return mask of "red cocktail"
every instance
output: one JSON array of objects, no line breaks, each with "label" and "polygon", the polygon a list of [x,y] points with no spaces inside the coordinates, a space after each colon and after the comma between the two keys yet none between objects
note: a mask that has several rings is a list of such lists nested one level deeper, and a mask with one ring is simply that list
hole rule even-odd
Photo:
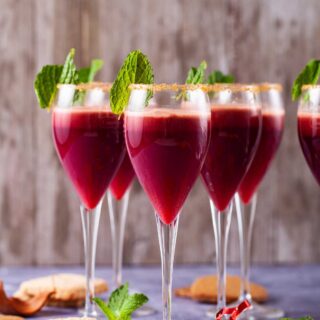
[{"label": "red cocktail", "polygon": [[260,141],[252,162],[247,172],[238,189],[238,193],[235,198],[237,212],[240,243],[241,276],[242,280],[241,291],[239,299],[239,304],[244,300],[250,301],[251,307],[243,316],[244,319],[252,320],[259,319],[275,319],[283,316],[284,312],[279,309],[259,305],[252,300],[249,283],[251,252],[251,248],[253,229],[257,199],[257,190],[279,146],[282,135],[284,123],[284,111],[281,94],[282,86],[278,84],[263,83],[259,85],[262,108],[262,128]]},{"label": "red cocktail", "polygon": [[55,108],[53,112],[52,121],[53,137],[58,155],[64,168],[76,189],[84,205],[88,209],[92,209],[96,207],[103,196],[121,162],[124,152],[124,141],[122,133],[123,121],[118,119],[118,116],[105,108],[83,107],[75,107],[71,108]]},{"label": "red cocktail", "polygon": [[199,174],[206,155],[210,133],[210,116],[207,95],[201,90],[202,86],[164,85],[133,85],[128,110],[125,114],[125,135],[128,152],[138,179],[149,198],[155,210],[158,230],[162,264],[163,278],[163,319],[171,319],[171,285],[173,261],[177,230],[179,213],[191,189]]},{"label": "red cocktail", "polygon": [[217,309],[209,310],[207,314],[211,317],[215,316],[215,313],[226,306],[226,258],[228,238],[231,220],[232,206],[232,199],[249,167],[257,148],[261,129],[261,107],[259,97],[259,88],[253,85],[231,84],[215,84],[209,88],[209,93],[211,101],[211,137],[208,154],[201,172],[204,183],[209,194],[211,211],[213,222],[213,227],[215,236],[216,258],[216,264],[218,276],[218,286]]},{"label": "red cocktail", "polygon": [[61,85],[58,92],[56,105],[53,110],[52,117],[52,123],[53,139],[62,165],[75,188],[81,200],[81,214],[84,236],[86,275],[87,280],[85,309],[84,316],[89,317],[97,317],[93,301],[94,293],[95,254],[102,199],[125,154],[125,146],[123,132],[123,120],[111,112],[108,106],[108,92],[111,85],[99,84],[89,84],[87,85]]},{"label": "red cocktail", "polygon": [[133,112],[126,113],[126,125],[127,145],[135,171],[141,184],[148,195],[156,211],[164,223],[168,224],[172,223],[181,209],[183,204],[197,177],[201,168],[203,160],[203,155],[206,151],[208,138],[207,130],[209,123],[208,117],[193,113],[188,113],[178,110],[178,111],[162,109],[160,110],[145,112],[141,115]]},{"label": "red cocktail", "polygon": [[217,209],[221,211],[225,210],[229,204],[246,172],[256,150],[257,143],[260,127],[260,112],[258,108],[251,108],[244,106],[237,106],[227,105],[222,107],[213,105],[211,108],[211,137],[208,154],[202,170],[202,177],[209,194]]},{"label": "red cocktail", "polygon": [[241,183],[238,191],[241,199],[245,204],[249,203],[254,193],[257,189],[269,166],[277,150],[281,140],[284,123],[284,113],[282,110],[276,111],[262,111],[262,128],[260,140],[257,150],[249,169]]},{"label": "red cocktail", "polygon": [[127,153],[127,151],[125,155],[125,156],[116,174],[112,180],[109,188],[113,196],[116,200],[121,200],[123,196],[131,184],[134,178],[135,174],[129,157]]},{"label": "red cocktail", "polygon": [[302,150],[306,160],[314,176],[320,185],[320,114],[312,112],[299,112],[298,117],[298,130],[299,138]]}]

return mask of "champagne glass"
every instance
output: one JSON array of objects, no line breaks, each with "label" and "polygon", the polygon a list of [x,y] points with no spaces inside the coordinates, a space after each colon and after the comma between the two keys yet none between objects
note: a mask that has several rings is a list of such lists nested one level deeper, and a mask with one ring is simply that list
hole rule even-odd
[{"label": "champagne glass", "polygon": [[250,273],[251,249],[254,220],[255,216],[257,201],[257,190],[273,159],[279,146],[282,136],[284,125],[284,110],[282,96],[282,85],[274,83],[264,83],[259,85],[262,108],[262,127],[261,136],[257,151],[247,172],[239,187],[235,200],[238,223],[240,246],[241,276],[241,290],[238,303],[247,300],[250,302],[251,306],[246,312],[241,315],[240,319],[246,319],[250,320],[261,319],[272,319],[284,316],[284,311],[279,309],[260,305],[254,302],[251,295],[249,279]]},{"label": "champagne glass", "polygon": [[259,89],[256,85],[236,84],[217,84],[210,87],[209,93],[211,106],[211,137],[208,154],[201,172],[203,181],[209,194],[211,212],[215,237],[216,261],[218,284],[217,309],[212,309],[208,311],[207,315],[211,317],[218,311],[226,306],[226,262],[228,238],[231,220],[232,208],[232,199],[236,192],[238,187],[248,168],[256,151],[260,136],[261,126],[261,108],[259,96]]},{"label": "champagne glass", "polygon": [[125,135],[128,152],[139,182],[149,198],[155,210],[162,265],[162,282],[163,320],[171,320],[172,273],[175,248],[179,217],[183,205],[191,189],[199,174],[205,158],[209,141],[210,131],[210,116],[208,98],[201,85],[192,85],[162,84],[146,85],[131,85],[131,92],[128,109],[125,114]]},{"label": "champagne glass", "polygon": [[111,112],[109,105],[109,96],[110,84],[91,83],[83,85],[60,85],[58,89],[57,98],[52,114],[52,128],[54,144],[61,163],[67,175],[71,181],[81,201],[81,213],[84,241],[86,280],[86,295],[84,317],[96,317],[97,313],[93,302],[94,290],[95,258],[98,228],[103,197],[124,156],[125,148],[123,133],[123,120]]},{"label": "champagne glass", "polygon": [[[113,276],[114,287],[117,288],[122,284],[123,248],[124,243],[125,227],[129,202],[131,189],[135,174],[127,150],[125,156],[116,174],[111,182],[107,192],[107,197],[110,221],[111,228]],[[149,316],[157,311],[149,305],[144,305],[134,312],[134,316]],[[130,291],[135,292],[131,287]]]}]

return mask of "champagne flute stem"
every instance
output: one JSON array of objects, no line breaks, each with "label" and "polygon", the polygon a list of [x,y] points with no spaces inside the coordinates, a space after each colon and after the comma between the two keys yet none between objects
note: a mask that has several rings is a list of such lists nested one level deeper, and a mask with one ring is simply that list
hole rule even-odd
[{"label": "champagne flute stem", "polygon": [[217,210],[211,199],[210,204],[215,238],[216,258],[216,262],[218,282],[217,310],[218,311],[226,306],[226,265],[227,249],[229,233],[231,221],[232,213],[232,201],[225,210],[221,211]]},{"label": "champagne flute stem", "polygon": [[122,283],[122,271],[123,251],[123,247],[126,221],[128,205],[130,193],[130,186],[120,200],[115,199],[112,194],[108,189],[107,196],[111,229],[112,243],[112,255],[113,273],[113,277],[115,288],[119,287]]},{"label": "champagne flute stem", "polygon": [[241,284],[240,299],[243,300],[248,299],[246,300],[252,301],[252,298],[250,290],[250,272],[251,252],[253,229],[256,209],[257,199],[257,193],[255,193],[252,198],[249,204],[243,204],[238,193],[235,197],[236,210],[237,214],[239,236],[240,248],[241,277]]},{"label": "champagne flute stem", "polygon": [[98,231],[101,209],[102,203],[102,199],[97,206],[93,209],[88,209],[81,205],[80,209],[81,213],[83,233],[84,245],[85,260],[86,286],[86,294],[84,316],[87,317],[94,317],[97,315],[96,311],[95,306],[92,300],[95,295],[94,289],[95,269],[95,264],[96,248]]},{"label": "champagne flute stem", "polygon": [[156,218],[158,235],[160,248],[161,257],[162,273],[162,289],[163,311],[163,320],[171,320],[171,311],[172,289],[172,277],[174,257],[176,241],[179,219],[179,213],[171,224],[164,224],[156,213]]}]

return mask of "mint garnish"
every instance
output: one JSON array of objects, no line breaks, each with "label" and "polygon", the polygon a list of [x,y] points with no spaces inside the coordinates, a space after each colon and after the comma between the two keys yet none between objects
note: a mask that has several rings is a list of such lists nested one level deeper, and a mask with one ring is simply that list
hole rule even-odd
[{"label": "mint garnish", "polygon": [[90,67],[77,70],[74,61],[75,49],[71,49],[69,53],[66,58],[64,65],[45,65],[37,75],[34,83],[34,87],[38,102],[41,108],[50,108],[54,100],[57,90],[57,84],[77,84],[80,82],[89,82],[93,80],[96,73],[102,68],[103,64],[102,60],[92,60]]},{"label": "mint garnish", "polygon": [[97,72],[101,70],[104,64],[103,60],[97,59],[93,59],[91,62],[91,63],[90,67],[84,68],[79,69],[78,72],[79,83],[85,83],[93,81],[95,76]]},{"label": "mint garnish", "polygon": [[136,293],[129,296],[128,287],[128,283],[126,284],[119,287],[119,288],[112,292],[108,303],[104,302],[102,299],[98,298],[93,299],[99,307],[106,317],[107,319],[112,320],[130,320],[133,312],[139,308],[144,304],[148,302],[148,298],[144,294],[140,294]]},{"label": "mint garnish", "polygon": [[235,82],[235,78],[233,75],[229,74],[225,74],[218,70],[216,70],[209,74],[207,81],[208,84],[223,83],[233,83]]},{"label": "mint garnish", "polygon": [[295,80],[293,84],[291,92],[291,96],[293,101],[297,100],[301,95],[302,91],[302,86],[306,84],[315,84],[318,82],[320,75],[320,60],[311,59],[304,68],[299,74]]},{"label": "mint garnish", "polygon": [[204,82],[205,75],[205,71],[207,67],[207,65],[206,61],[202,61],[198,67],[191,67],[188,72],[186,82],[186,84],[200,84]]},{"label": "mint garnish", "polygon": [[120,114],[124,111],[129,101],[130,93],[129,84],[152,84],[154,80],[153,70],[151,65],[146,55],[144,55],[140,50],[136,50],[129,53],[119,71],[111,89],[110,94],[110,106],[113,112],[113,113]]}]

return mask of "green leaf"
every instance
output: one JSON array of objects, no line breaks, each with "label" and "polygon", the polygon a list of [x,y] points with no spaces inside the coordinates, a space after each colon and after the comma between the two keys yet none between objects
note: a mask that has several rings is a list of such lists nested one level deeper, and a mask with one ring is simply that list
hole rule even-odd
[{"label": "green leaf", "polygon": [[304,68],[299,74],[295,80],[293,84],[291,92],[292,100],[295,101],[301,96],[302,90],[302,86],[306,84],[315,84],[318,82],[320,75],[320,60],[311,59]]},{"label": "green leaf", "polygon": [[59,81],[59,83],[64,84],[77,84],[78,82],[78,75],[76,67],[74,61],[75,50],[76,49],[72,48],[66,58],[62,71]]},{"label": "green leaf", "polygon": [[136,50],[129,53],[119,71],[111,89],[110,94],[110,105],[113,112],[117,114],[121,114],[124,110],[129,102],[130,92],[129,85],[134,83],[139,84],[139,83],[146,84],[152,84],[154,80],[153,70],[151,65],[146,55],[144,55],[140,50]]},{"label": "green leaf", "polygon": [[104,64],[103,60],[97,59],[93,59],[91,62],[91,63],[90,67],[84,68],[82,68],[78,70],[78,74],[79,82],[81,83],[85,83],[93,81],[97,72],[101,70]]},{"label": "green leaf", "polygon": [[148,298],[143,294],[137,293],[129,296],[128,283],[126,283],[111,293],[108,304],[107,304],[100,299],[96,298],[94,300],[101,309],[105,315],[109,320],[131,320],[131,314],[140,307],[147,302],[148,302]]},{"label": "green leaf", "polygon": [[63,66],[59,65],[50,65],[44,66],[41,70],[37,75],[34,83],[34,87],[38,102],[41,108],[50,108],[54,100],[57,90],[57,83],[68,84],[76,84],[78,80],[78,77],[75,64],[73,58],[74,58],[75,50],[71,49],[67,57]]},{"label": "green leaf", "polygon": [[223,83],[233,83],[235,82],[235,78],[233,75],[229,74],[225,74],[218,70],[214,70],[208,77],[207,82],[208,84]]},{"label": "green leaf", "polygon": [[120,312],[121,309],[126,300],[129,296],[128,289],[128,283],[126,283],[114,291],[112,293],[109,299],[108,307],[118,316],[119,316]]},{"label": "green leaf", "polygon": [[98,298],[93,298],[93,300],[99,307],[106,317],[107,319],[112,320],[117,320],[117,317],[115,316],[113,312],[102,299]]},{"label": "green leaf", "polygon": [[61,74],[62,72],[63,66],[55,65],[45,65],[37,75],[34,83],[34,87],[38,102],[41,108],[48,108],[53,102]]},{"label": "green leaf", "polygon": [[191,67],[188,72],[186,82],[186,84],[200,84],[204,82],[205,72],[206,68],[207,70],[207,65],[206,61],[202,61],[199,66],[198,68],[194,67]]},{"label": "green leaf", "polygon": [[120,313],[120,319],[124,319],[126,317],[130,316],[134,311],[138,309],[143,305],[148,302],[149,299],[143,294],[141,294],[135,293],[137,294],[130,295],[124,302],[121,308]]}]

